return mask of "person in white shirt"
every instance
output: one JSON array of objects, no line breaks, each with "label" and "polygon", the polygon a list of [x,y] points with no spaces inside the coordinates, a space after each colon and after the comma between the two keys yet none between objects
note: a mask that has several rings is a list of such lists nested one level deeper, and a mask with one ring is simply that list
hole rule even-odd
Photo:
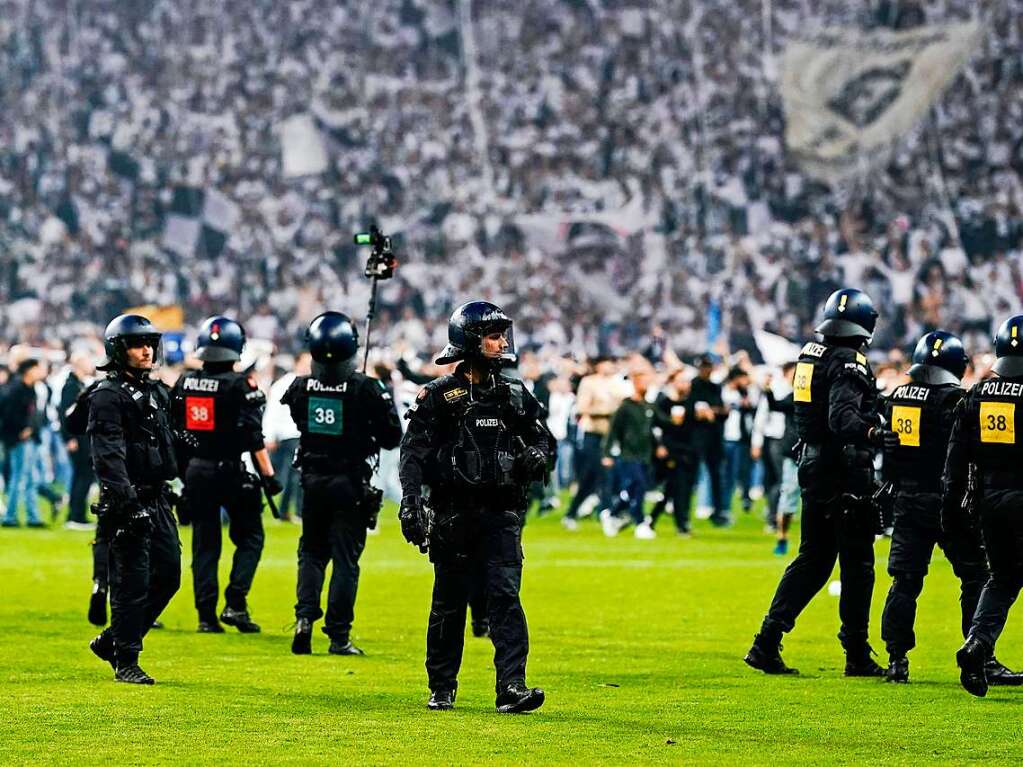
[{"label": "person in white shirt", "polygon": [[295,518],[300,518],[302,505],[302,492],[299,472],[291,464],[299,442],[300,433],[292,418],[288,407],[282,404],[281,399],[297,376],[311,374],[311,358],[308,353],[301,353],[295,361],[293,371],[286,373],[270,386],[263,418],[263,431],[275,473],[284,488],[278,502],[282,520],[291,521],[292,517],[289,507],[294,502]]}]

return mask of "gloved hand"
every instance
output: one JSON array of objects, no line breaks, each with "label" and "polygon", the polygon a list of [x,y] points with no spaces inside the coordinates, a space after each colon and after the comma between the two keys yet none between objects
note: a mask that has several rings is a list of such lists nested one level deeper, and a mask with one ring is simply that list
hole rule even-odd
[{"label": "gloved hand", "polygon": [[528,479],[541,479],[546,468],[547,464],[547,456],[542,450],[534,446],[526,448],[517,458],[518,468],[522,476]]},{"label": "gloved hand", "polygon": [[868,441],[873,445],[887,451],[900,447],[900,439],[899,434],[889,429],[882,427],[872,427],[868,433]]},{"label": "gloved hand", "polygon": [[406,495],[401,502],[399,512],[399,519],[403,536],[407,542],[419,547],[424,554],[427,550],[429,531],[429,522],[427,513],[420,496],[416,495]]},{"label": "gloved hand", "polygon": [[276,476],[270,475],[272,476],[262,476],[261,479],[262,484],[268,494],[272,496],[280,494],[284,488]]}]

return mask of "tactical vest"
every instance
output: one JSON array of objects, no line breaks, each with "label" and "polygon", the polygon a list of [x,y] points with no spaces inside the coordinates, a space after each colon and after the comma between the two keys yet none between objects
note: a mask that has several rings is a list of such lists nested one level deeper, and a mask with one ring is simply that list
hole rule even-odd
[{"label": "tactical vest", "polygon": [[[315,469],[319,465],[334,470],[355,468],[376,452],[375,442],[368,432],[366,415],[360,404],[360,393],[368,380],[363,374],[357,373],[341,383],[326,383],[310,376],[297,377],[292,385],[289,406],[296,425],[301,433],[299,459],[302,467]],[[383,386],[378,382],[372,385]]]},{"label": "tactical vest", "polygon": [[[1018,472],[1023,464],[1023,419],[1023,379],[995,378],[977,383],[971,391],[966,417],[974,421],[970,430],[975,441],[973,449],[977,464],[982,473],[986,470]],[[1023,486],[1023,474],[1019,482]]]},{"label": "tactical vest", "polygon": [[519,439],[514,430],[524,411],[521,382],[505,380],[489,390],[476,390],[473,395],[455,398],[451,405],[455,422],[452,443],[441,448],[440,457],[443,471],[455,486],[483,490],[507,490],[520,487],[513,472]]},{"label": "tactical vest", "polygon": [[908,480],[939,491],[950,433],[948,423],[944,415],[963,394],[962,388],[952,385],[935,385],[911,382],[896,388],[886,402],[886,411],[890,428],[900,436],[900,447],[886,452],[885,459],[891,478]]},{"label": "tactical vest", "polygon": [[173,437],[168,418],[169,401],[157,383],[139,386],[132,382],[117,378],[110,378],[89,389],[89,393],[102,390],[116,390],[124,404],[123,408],[126,451],[126,467],[130,480],[136,485],[156,485],[174,478],[177,474],[177,466],[174,452]]},{"label": "tactical vest", "polygon": [[239,459],[241,452],[239,430],[239,420],[242,401],[238,379],[243,378],[241,374],[231,371],[212,374],[201,370],[187,372],[174,387],[182,425],[194,439],[196,444],[194,456],[209,460],[222,460]]}]

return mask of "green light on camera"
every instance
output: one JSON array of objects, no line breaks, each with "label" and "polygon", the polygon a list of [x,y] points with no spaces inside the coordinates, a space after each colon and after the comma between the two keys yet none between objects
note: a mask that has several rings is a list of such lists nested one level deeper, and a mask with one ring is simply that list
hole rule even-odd
[{"label": "green light on camera", "polygon": [[368,245],[372,244],[372,238],[371,234],[367,233],[357,233],[355,236],[355,244],[360,245]]}]

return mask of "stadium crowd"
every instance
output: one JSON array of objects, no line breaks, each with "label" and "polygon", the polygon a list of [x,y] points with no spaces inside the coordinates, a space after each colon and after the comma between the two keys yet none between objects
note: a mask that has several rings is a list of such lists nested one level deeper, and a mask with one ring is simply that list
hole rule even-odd
[{"label": "stadium crowd", "polygon": [[[131,304],[182,305],[190,325],[217,310],[235,314],[257,336],[293,352],[308,321],[328,305],[361,314],[369,291],[349,235],[373,218],[401,236],[402,267],[381,292],[381,337],[392,347],[421,357],[438,347],[450,309],[470,293],[496,301],[517,317],[519,346],[580,358],[668,344],[682,356],[743,349],[759,362],[758,330],[801,341],[824,297],[839,284],[858,284],[889,309],[874,348],[904,348],[930,327],[959,331],[974,350],[988,348],[992,320],[1020,310],[1023,143],[1021,1],[856,4],[834,2],[634,3],[600,0],[515,4],[395,0],[377,3],[247,2],[36,3],[6,0],[0,28],[0,63],[9,74],[0,85],[0,336],[56,348]],[[982,23],[982,43],[926,121],[898,144],[887,163],[840,189],[828,189],[802,173],[783,148],[784,112],[778,87],[780,53],[800,32],[826,26],[912,25],[971,18]],[[215,190],[233,209],[220,242],[199,238],[192,253],[168,249],[167,222],[182,189]],[[327,156],[323,172],[293,175],[288,171],[286,122],[311,115]]]}]

